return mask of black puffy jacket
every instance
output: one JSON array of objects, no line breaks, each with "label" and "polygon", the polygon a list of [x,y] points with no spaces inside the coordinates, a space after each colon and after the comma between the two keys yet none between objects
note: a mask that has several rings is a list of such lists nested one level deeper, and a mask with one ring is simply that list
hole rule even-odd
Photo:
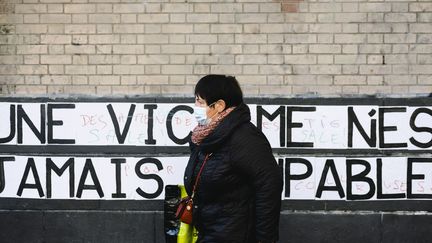
[{"label": "black puffy jacket", "polygon": [[190,196],[193,184],[206,154],[212,153],[203,170],[195,197],[193,217],[194,223],[199,232],[198,243],[240,243],[273,242],[278,241],[278,231],[282,185],[282,172],[277,165],[268,141],[261,131],[256,128],[250,121],[250,112],[247,105],[241,104],[233,110],[199,146],[190,142],[191,155],[185,171],[184,182],[187,191]]}]

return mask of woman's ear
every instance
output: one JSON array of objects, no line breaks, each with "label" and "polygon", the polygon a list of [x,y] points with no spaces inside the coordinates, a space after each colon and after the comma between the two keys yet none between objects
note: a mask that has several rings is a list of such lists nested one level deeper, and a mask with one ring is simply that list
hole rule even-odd
[{"label": "woman's ear", "polygon": [[226,104],[224,100],[220,99],[216,104],[216,108],[218,113],[219,113],[225,110],[226,106]]}]

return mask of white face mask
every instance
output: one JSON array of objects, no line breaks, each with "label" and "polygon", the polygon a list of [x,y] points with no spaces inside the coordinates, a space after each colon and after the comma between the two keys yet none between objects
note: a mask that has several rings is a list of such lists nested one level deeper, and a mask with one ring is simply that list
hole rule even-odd
[{"label": "white face mask", "polygon": [[[211,120],[214,116],[210,118],[207,118],[206,109],[206,107],[204,107],[194,106],[194,112],[193,114],[197,121],[199,125],[207,125]],[[216,103],[215,101],[214,103],[210,104],[209,107]],[[214,114],[217,115],[218,113]]]},{"label": "white face mask", "polygon": [[203,107],[195,106],[193,115],[194,115],[199,125],[205,125],[207,120],[206,109],[207,108]]}]

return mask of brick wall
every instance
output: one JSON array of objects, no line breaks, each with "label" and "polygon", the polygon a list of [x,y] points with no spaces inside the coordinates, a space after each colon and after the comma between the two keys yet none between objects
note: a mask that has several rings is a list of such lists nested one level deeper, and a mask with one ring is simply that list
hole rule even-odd
[{"label": "brick wall", "polygon": [[0,5],[0,85],[2,95],[91,94],[103,95],[122,94],[171,94],[190,95],[197,78],[210,73],[222,73],[237,76],[247,95],[281,95],[288,96],[315,93],[322,95],[365,94],[423,94],[432,92],[432,1],[328,1],[232,0],[220,1],[210,0],[166,1],[144,0],[1,0]]}]

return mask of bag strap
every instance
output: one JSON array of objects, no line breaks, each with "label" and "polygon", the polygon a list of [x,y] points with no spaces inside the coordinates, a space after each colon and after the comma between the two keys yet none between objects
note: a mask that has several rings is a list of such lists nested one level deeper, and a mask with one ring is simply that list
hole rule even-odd
[{"label": "bag strap", "polygon": [[193,198],[196,191],[197,186],[200,179],[201,174],[205,165],[208,160],[208,158],[213,154],[211,153],[206,155],[202,165],[201,166],[200,170],[196,178],[193,188],[191,198]]}]

